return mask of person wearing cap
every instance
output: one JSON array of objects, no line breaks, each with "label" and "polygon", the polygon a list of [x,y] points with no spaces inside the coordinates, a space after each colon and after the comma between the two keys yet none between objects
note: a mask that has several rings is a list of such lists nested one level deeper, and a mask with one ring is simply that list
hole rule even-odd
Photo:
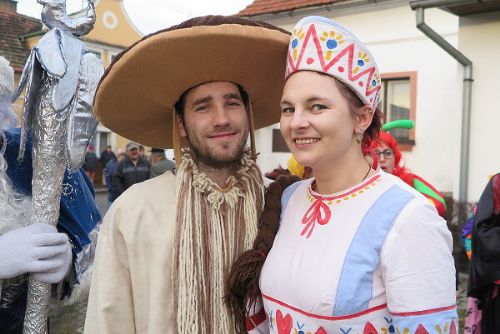
[{"label": "person wearing cap", "polygon": [[101,216],[95,200],[92,185],[81,168],[73,174],[65,173],[57,226],[39,223],[32,215],[32,142],[30,132],[27,138],[27,149],[23,160],[18,160],[19,149],[21,140],[21,130],[17,127],[17,116],[12,112],[11,105],[14,82],[14,71],[6,59],[0,56],[0,333],[22,333],[27,301],[29,275],[41,282],[54,284],[53,301],[59,301],[63,304],[71,304],[87,293],[90,281],[93,258]]},{"label": "person wearing cap", "polygon": [[[280,119],[279,99],[281,95],[289,33],[271,25],[237,17],[207,16],[192,19],[146,37],[118,56],[101,80],[94,103],[94,110],[103,124],[115,132],[150,147],[174,148],[178,165],[176,176],[171,171],[131,187],[115,201],[105,217],[99,240],[84,333],[232,333],[235,319],[223,301],[226,291],[225,280],[235,256],[251,247],[256,235],[258,219],[263,207],[263,178],[256,164],[254,129],[274,124]],[[250,133],[250,149],[245,147]]]},{"label": "person wearing cap", "polygon": [[113,171],[112,178],[112,184],[113,192],[116,197],[120,196],[123,192],[136,183],[142,182],[150,178],[151,163],[147,159],[140,155],[140,145],[135,142],[129,142],[126,146],[126,155],[123,160],[119,161]]},{"label": "person wearing cap", "polygon": [[[285,84],[281,104],[282,110],[280,128],[285,141],[299,164],[312,168],[314,177],[294,183],[284,190],[280,201],[276,201],[274,214],[261,223],[254,249],[242,255],[236,262],[230,276],[234,296],[228,298],[238,318],[236,332],[241,333],[256,327],[264,333],[435,333],[458,333],[455,294],[455,272],[452,254],[452,237],[445,224],[434,208],[421,194],[398,178],[379,169],[373,170],[364,159],[361,146],[367,144],[379,132],[381,115],[377,108],[381,83],[376,63],[366,46],[344,27],[329,19],[314,16],[304,18],[295,25],[289,46]],[[264,301],[262,313],[248,321],[246,310],[260,298]],[[260,262],[264,266],[257,266],[257,250],[262,256]]]},{"label": "person wearing cap", "polygon": [[150,174],[151,178],[158,176],[164,173],[169,170],[174,172],[176,166],[174,161],[167,159],[165,153],[164,149],[158,148],[151,148],[151,162],[152,164]]}]

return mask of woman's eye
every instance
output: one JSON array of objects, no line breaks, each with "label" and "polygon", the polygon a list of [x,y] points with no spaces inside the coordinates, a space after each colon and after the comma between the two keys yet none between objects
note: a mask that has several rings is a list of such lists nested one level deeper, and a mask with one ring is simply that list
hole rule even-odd
[{"label": "woman's eye", "polygon": [[315,104],[311,106],[311,110],[313,110],[317,111],[327,109],[327,107],[323,105],[319,104]]},{"label": "woman's eye", "polygon": [[294,108],[288,107],[287,108],[283,108],[282,111],[282,113],[292,113],[294,112]]}]

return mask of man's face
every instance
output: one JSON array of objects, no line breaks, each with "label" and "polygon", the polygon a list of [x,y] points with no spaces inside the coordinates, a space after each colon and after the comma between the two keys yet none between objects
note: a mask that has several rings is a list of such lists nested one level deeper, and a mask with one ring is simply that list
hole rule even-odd
[{"label": "man's face", "polygon": [[210,82],[193,88],[185,97],[184,122],[178,119],[181,136],[187,139],[196,158],[209,166],[220,167],[229,166],[239,161],[248,135],[248,126],[245,106],[238,88],[235,84],[227,82]]},{"label": "man's face", "polygon": [[128,158],[133,161],[134,161],[138,160],[139,156],[139,149],[135,147],[133,147],[127,151]]}]

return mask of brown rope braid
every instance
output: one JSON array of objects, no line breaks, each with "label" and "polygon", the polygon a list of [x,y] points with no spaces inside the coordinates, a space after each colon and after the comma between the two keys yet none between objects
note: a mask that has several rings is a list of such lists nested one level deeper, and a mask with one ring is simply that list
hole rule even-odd
[{"label": "brown rope braid", "polygon": [[252,249],[242,253],[234,263],[228,278],[226,302],[235,318],[235,330],[237,334],[247,333],[245,322],[248,312],[248,308],[253,306],[260,297],[259,281],[260,273],[266,257],[271,248],[280,223],[281,207],[281,197],[284,189],[293,183],[301,179],[290,175],[280,175],[276,182],[271,183],[267,189],[264,196],[265,202],[264,208],[259,221],[259,230]]}]

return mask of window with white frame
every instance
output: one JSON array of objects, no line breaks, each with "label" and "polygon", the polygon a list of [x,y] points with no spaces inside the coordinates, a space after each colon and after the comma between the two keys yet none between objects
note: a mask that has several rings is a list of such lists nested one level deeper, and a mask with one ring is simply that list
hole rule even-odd
[{"label": "window with white frame", "polygon": [[91,139],[90,144],[92,144],[94,148],[95,152],[98,157],[100,157],[101,152],[104,151],[104,150],[106,146],[111,144],[111,134],[110,130],[100,126],[99,125],[95,133]]},{"label": "window with white frame", "polygon": [[[382,82],[381,99],[379,107],[383,114],[383,123],[401,119],[409,119],[415,121],[416,107],[416,72],[400,72],[398,73],[387,73],[381,75]],[[393,135],[400,145],[403,150],[411,149],[415,142],[415,129],[393,129],[388,131]]]}]

